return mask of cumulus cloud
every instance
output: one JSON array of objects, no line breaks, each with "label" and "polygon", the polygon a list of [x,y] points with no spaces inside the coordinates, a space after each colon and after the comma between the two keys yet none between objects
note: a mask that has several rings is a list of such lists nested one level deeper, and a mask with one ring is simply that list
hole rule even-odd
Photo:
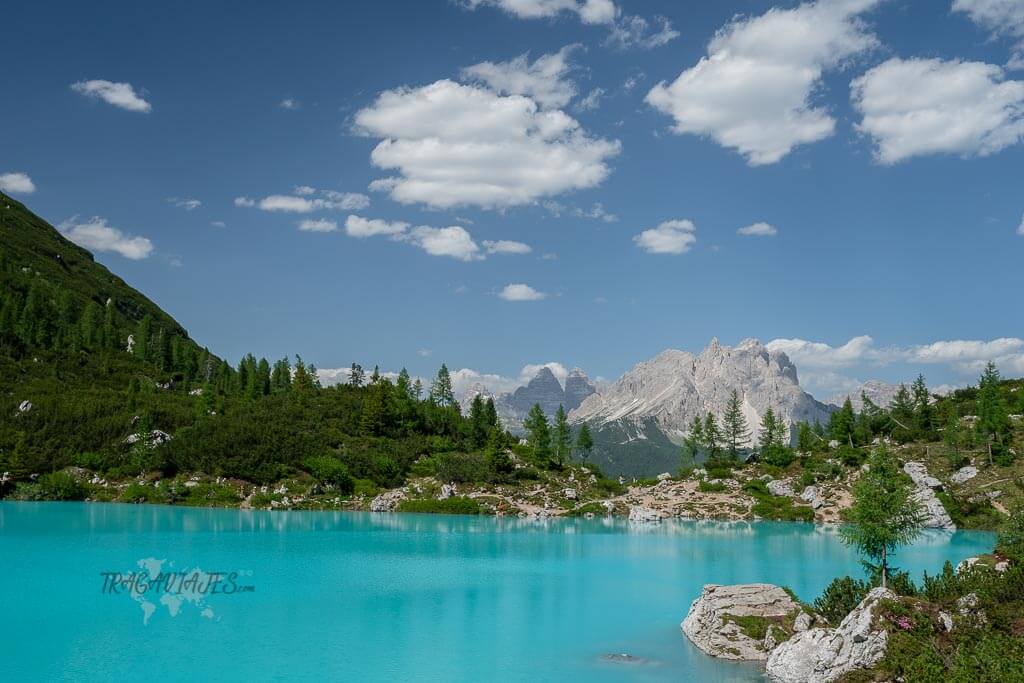
[{"label": "cumulus cloud", "polygon": [[310,186],[306,185],[300,185],[294,187],[293,192],[295,195],[302,196],[308,196],[312,195],[316,193],[316,189]]},{"label": "cumulus cloud", "polygon": [[972,21],[995,36],[1006,36],[1018,39],[1011,57],[1006,66],[1013,70],[1024,70],[1024,0],[953,0],[952,11],[966,13]]},{"label": "cumulus cloud", "polygon": [[131,84],[101,80],[80,81],[72,84],[71,89],[85,96],[100,99],[114,106],[130,111],[145,113],[150,112],[152,108],[150,103],[137,94]]},{"label": "cumulus cloud", "polygon": [[542,198],[599,185],[609,174],[608,160],[619,152],[619,142],[589,137],[574,119],[560,110],[541,110],[533,99],[520,95],[502,95],[482,87],[441,80],[420,88],[401,88],[381,93],[372,105],[359,111],[355,116],[356,129],[369,136],[383,138],[370,155],[372,163],[379,168],[397,171],[401,175],[380,179],[371,184],[372,190],[385,191],[400,203],[422,203],[439,209],[471,204],[484,208],[500,208],[532,203]]},{"label": "cumulus cloud", "polygon": [[615,19],[619,11],[612,0],[464,0],[463,5],[470,9],[475,9],[481,6],[491,6],[496,7],[517,18],[528,19],[552,18],[564,13],[576,14],[584,24],[611,24]]},{"label": "cumulus cloud", "polygon": [[488,254],[529,254],[533,249],[527,244],[521,242],[508,240],[500,240],[494,241],[484,240],[483,244]]},{"label": "cumulus cloud", "polygon": [[289,110],[294,110],[300,108],[300,103],[296,100],[292,98],[286,98],[281,101],[279,106],[284,109]]},{"label": "cumulus cloud", "polygon": [[242,196],[234,198],[234,205],[237,207],[243,207],[247,208],[255,206],[255,201],[247,197]]},{"label": "cumulus cloud", "polygon": [[648,229],[634,236],[633,240],[640,248],[649,253],[656,254],[683,254],[690,250],[696,241],[696,226],[689,220],[682,219],[662,222],[655,228]]},{"label": "cumulus cloud", "polygon": [[1023,236],[1024,236],[1024,215],[1022,215],[1021,221],[1016,231],[1018,235]]},{"label": "cumulus cloud", "polygon": [[427,226],[418,226],[411,231],[408,238],[411,243],[419,247],[431,255],[438,256],[448,256],[463,261],[479,260],[483,258],[479,247],[468,232],[462,226],[452,226],[440,228],[435,228]]},{"label": "cumulus cloud", "polygon": [[132,260],[146,259],[153,251],[153,244],[148,238],[127,235],[117,228],[110,226],[105,218],[95,217],[79,223],[76,215],[59,224],[58,230],[71,241],[87,249],[100,252],[113,252]]},{"label": "cumulus cloud", "polygon": [[300,231],[311,232],[317,232],[324,233],[337,231],[338,227],[335,221],[324,219],[307,219],[299,222],[298,227]]},{"label": "cumulus cloud", "polygon": [[547,295],[526,284],[518,283],[516,284],[510,284],[504,287],[499,294],[502,299],[512,302],[535,301],[544,299]]},{"label": "cumulus cloud", "polygon": [[369,219],[355,215],[349,215],[345,222],[346,234],[353,237],[364,238],[382,235],[387,236],[403,235],[410,226],[404,222],[391,222],[380,219]]},{"label": "cumulus cloud", "polygon": [[605,43],[624,49],[634,47],[650,49],[662,46],[672,41],[680,35],[678,31],[674,29],[670,20],[663,16],[656,16],[652,22],[640,16],[625,16],[615,22]]},{"label": "cumulus cloud", "polygon": [[778,234],[778,230],[771,224],[764,222],[758,222],[738,229],[738,234],[745,236],[774,236]]},{"label": "cumulus cloud", "polygon": [[812,104],[812,95],[821,87],[822,75],[879,44],[857,16],[876,6],[880,0],[821,0],[789,9],[774,8],[755,18],[737,18],[719,30],[708,46],[707,55],[694,66],[683,71],[672,84],[661,82],[648,93],[645,102],[674,119],[674,133],[707,136],[722,146],[739,151],[752,166],[776,163],[798,146],[815,142],[832,136],[836,122],[827,109]]},{"label": "cumulus cloud", "polygon": [[873,68],[851,83],[851,93],[854,106],[863,117],[857,128],[871,138],[875,145],[875,157],[882,164],[893,164],[915,156],[943,153],[959,154],[966,157],[990,155],[1018,142],[1024,137],[1024,81],[1004,80],[1003,68],[995,65],[955,60],[893,58]]},{"label": "cumulus cloud", "polygon": [[20,172],[10,172],[8,173],[0,174],[0,191],[11,194],[17,193],[24,194],[30,194],[35,192],[36,186],[27,174]]},{"label": "cumulus cloud", "polygon": [[531,98],[545,108],[561,108],[566,106],[576,94],[576,85],[567,78],[570,68],[568,57],[578,45],[568,45],[555,53],[543,55],[530,64],[528,54],[523,54],[509,61],[496,63],[484,62],[462,69],[462,77],[466,80],[484,83],[497,93],[508,95],[524,95]]}]

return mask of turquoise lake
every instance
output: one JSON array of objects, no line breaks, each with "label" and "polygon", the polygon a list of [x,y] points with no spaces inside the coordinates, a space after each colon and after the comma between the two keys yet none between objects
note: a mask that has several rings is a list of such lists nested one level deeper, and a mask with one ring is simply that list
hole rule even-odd
[{"label": "turquoise lake", "polygon": [[[838,574],[862,575],[857,558],[840,543],[831,528],[802,524],[673,522],[643,527],[619,520],[563,520],[544,522],[507,518],[317,512],[267,512],[83,503],[7,503],[0,503],[0,601],[4,616],[0,630],[2,680],[169,680],[556,681],[746,681],[762,679],[757,666],[716,661],[701,654],[682,635],[678,626],[703,584],[764,581],[789,586],[809,602]],[[195,570],[240,574],[197,602],[160,601],[159,593],[104,592],[105,574]],[[916,575],[991,549],[993,535],[975,532],[933,533],[896,555],[896,564]],[[605,653],[627,653],[647,660],[640,665],[602,661]]]}]

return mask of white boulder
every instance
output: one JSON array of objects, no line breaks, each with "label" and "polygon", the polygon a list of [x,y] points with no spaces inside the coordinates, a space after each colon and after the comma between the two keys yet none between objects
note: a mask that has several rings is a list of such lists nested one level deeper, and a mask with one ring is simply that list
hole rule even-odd
[{"label": "white boulder", "polygon": [[629,513],[629,521],[634,522],[660,522],[662,517],[660,513],[654,509],[642,506],[631,506]]},{"label": "white boulder", "polygon": [[951,530],[956,530],[956,526],[935,493],[931,488],[918,487],[911,496],[921,507],[923,515],[922,526],[925,528]]},{"label": "white boulder", "polygon": [[443,500],[453,497],[457,493],[456,487],[454,483],[448,484],[447,483],[442,485],[440,493],[438,496],[438,499]]},{"label": "white boulder", "polygon": [[935,490],[940,490],[943,484],[936,478],[930,475],[925,465],[920,462],[907,462],[903,468],[905,473],[907,473],[918,488],[929,488]]},{"label": "white boulder", "polygon": [[978,469],[973,466],[965,466],[949,477],[952,483],[960,485],[972,479],[978,475]]},{"label": "white boulder", "polygon": [[767,483],[767,488],[770,493],[775,496],[781,496],[792,497],[796,495],[789,480],[772,480]]},{"label": "white boulder", "polygon": [[401,502],[407,499],[407,495],[405,491],[401,489],[394,489],[396,490],[387,491],[378,495],[371,501],[370,508],[371,512],[389,512],[394,511]]},{"label": "white boulder", "polygon": [[[693,603],[681,626],[682,631],[697,648],[709,655],[725,659],[742,660],[765,660],[779,638],[785,639],[789,634],[777,625],[792,617],[795,613],[804,614],[802,607],[783,589],[775,585],[759,583],[755,584],[724,585],[710,584],[704,586],[702,594]],[[771,623],[764,637],[756,639],[747,634],[733,617],[758,617]]]},{"label": "white boulder", "polygon": [[885,656],[888,634],[884,629],[876,629],[873,623],[875,609],[881,599],[894,599],[896,595],[884,588],[874,588],[864,599],[836,628],[816,628],[797,633],[789,640],[781,644],[770,653],[767,663],[767,674],[770,680],[780,683],[826,683],[837,679],[852,671],[873,666]]},{"label": "white boulder", "polygon": [[24,400],[19,404],[18,409],[18,413],[27,413],[32,409],[33,405],[30,401]]}]

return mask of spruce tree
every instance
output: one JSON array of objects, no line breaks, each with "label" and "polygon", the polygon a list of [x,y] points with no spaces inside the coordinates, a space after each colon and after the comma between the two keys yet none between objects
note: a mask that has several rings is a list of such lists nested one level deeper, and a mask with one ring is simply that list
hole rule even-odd
[{"label": "spruce tree", "polygon": [[889,415],[893,424],[892,434],[895,439],[902,443],[910,441],[913,437],[915,420],[914,403],[913,397],[905,385],[901,384],[889,408]]},{"label": "spruce tree", "polygon": [[364,372],[361,366],[356,363],[352,363],[349,376],[349,385],[355,387],[361,387],[364,380]]},{"label": "spruce tree", "polygon": [[560,466],[563,465],[570,455],[571,441],[571,435],[564,406],[560,405],[556,412],[554,426],[554,452],[555,460]]},{"label": "spruce tree", "polygon": [[842,443],[847,443],[851,446],[854,446],[853,437],[856,421],[856,416],[850,398],[847,397],[840,410],[831,414],[828,431],[830,439]]},{"label": "spruce tree", "polygon": [[919,374],[913,384],[911,389],[914,419],[914,429],[916,438],[928,440],[934,435],[934,409],[931,403],[929,392],[923,375]]},{"label": "spruce tree", "polygon": [[733,389],[723,417],[723,428],[730,457],[738,458],[740,448],[749,438],[749,433],[747,425],[742,409],[742,405],[737,391]]},{"label": "spruce tree", "polygon": [[441,407],[449,407],[455,404],[451,377],[446,364],[442,364],[430,389],[430,399],[432,403]]},{"label": "spruce tree", "polygon": [[686,467],[695,463],[700,452],[705,446],[704,441],[704,430],[702,422],[699,416],[695,416],[690,426],[689,432],[685,438],[682,451],[682,466]]},{"label": "spruce tree", "polygon": [[482,448],[486,443],[490,429],[487,423],[486,407],[482,397],[478,392],[473,398],[471,402],[469,415],[470,439],[475,448]]},{"label": "spruce tree", "polygon": [[709,459],[717,458],[721,453],[722,435],[715,418],[710,411],[705,418],[703,433],[704,437],[705,451]]},{"label": "spruce tree", "polygon": [[589,428],[586,423],[581,425],[577,438],[576,445],[577,450],[583,453],[585,457],[589,457],[594,445],[593,439]]},{"label": "spruce tree", "polygon": [[545,466],[549,464],[551,449],[551,438],[548,420],[538,403],[533,405],[524,421],[524,427],[529,435],[529,442],[533,449],[533,453],[538,464]]},{"label": "spruce tree", "polygon": [[485,420],[489,430],[494,430],[499,428],[499,421],[493,397],[488,397],[485,403]]},{"label": "spruce tree", "polygon": [[990,361],[986,366],[979,381],[976,403],[977,419],[975,423],[975,435],[978,442],[987,449],[989,464],[994,464],[993,451],[1001,454],[1004,442],[1010,430],[1010,425],[1007,406],[1000,392],[1001,377],[996,365]]}]

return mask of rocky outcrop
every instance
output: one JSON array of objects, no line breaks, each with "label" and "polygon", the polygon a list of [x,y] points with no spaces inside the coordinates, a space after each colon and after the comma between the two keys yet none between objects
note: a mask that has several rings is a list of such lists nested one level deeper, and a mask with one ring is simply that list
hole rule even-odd
[{"label": "rocky outcrop", "polygon": [[712,412],[720,421],[733,390],[740,396],[745,417],[751,428],[751,443],[756,439],[761,417],[770,406],[788,427],[798,421],[827,422],[831,409],[816,401],[799,387],[796,369],[784,352],[770,350],[756,340],[746,340],[734,347],[723,346],[715,339],[697,356],[680,350],[667,350],[650,360],[638,364],[612,385],[588,397],[570,416],[572,423],[589,422],[599,425],[620,422],[640,424],[649,419],[655,420],[662,431],[673,438],[685,436],[694,417]]},{"label": "rocky outcrop", "polygon": [[903,470],[907,474],[918,488],[929,488],[935,490],[941,490],[943,487],[941,481],[930,475],[924,463],[914,461],[905,463]]},{"label": "rocky outcrop", "polygon": [[797,618],[806,612],[784,589],[771,584],[743,584],[726,586],[710,584],[704,586],[703,593],[693,603],[681,626],[682,631],[697,648],[712,656],[736,660],[765,660],[777,641],[787,638]]},{"label": "rocky outcrop", "polygon": [[370,508],[371,512],[390,512],[395,510],[401,502],[407,499],[407,492],[403,489],[394,489],[380,494],[371,501]]},{"label": "rocky outcrop", "polygon": [[628,520],[632,522],[660,522],[662,518],[661,513],[654,509],[642,506],[634,506],[630,508]]},{"label": "rocky outcrop", "polygon": [[917,488],[911,496],[920,505],[923,513],[921,525],[925,528],[955,531],[957,527],[933,490],[929,488]]},{"label": "rocky outcrop", "polygon": [[789,480],[772,480],[767,483],[767,488],[770,493],[775,496],[781,496],[792,497],[796,495]]},{"label": "rocky outcrop", "polygon": [[781,644],[770,653],[767,662],[767,672],[769,679],[778,683],[827,683],[855,670],[873,667],[885,655],[888,638],[887,632],[875,625],[875,610],[880,600],[896,598],[895,594],[883,588],[874,588],[864,599],[836,628],[813,628],[796,634],[789,640]]}]

